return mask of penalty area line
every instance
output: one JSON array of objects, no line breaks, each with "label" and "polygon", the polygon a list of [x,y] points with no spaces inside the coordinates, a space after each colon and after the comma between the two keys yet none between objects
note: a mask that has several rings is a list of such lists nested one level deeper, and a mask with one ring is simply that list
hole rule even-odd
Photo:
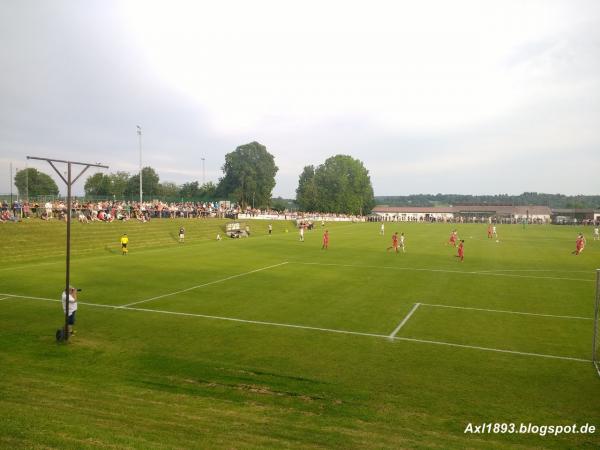
[{"label": "penalty area line", "polygon": [[388,335],[352,331],[302,325],[269,322],[235,318],[206,315],[201,314],[167,311],[144,308],[114,307],[116,309],[155,313],[173,315],[195,317],[243,323],[247,323],[268,326],[299,329],[332,333],[381,338],[403,341],[447,346],[452,347],[485,351],[526,356],[530,356],[553,359],[575,361],[588,363],[593,361],[580,358],[519,351],[500,349],[439,341],[394,336],[392,338]]},{"label": "penalty area line", "polygon": [[416,303],[413,307],[400,323],[393,331],[389,336],[389,338],[394,338],[396,335],[400,330],[407,322],[420,305],[420,303]]},{"label": "penalty area line", "polygon": [[419,305],[440,308],[444,308],[466,310],[470,310],[486,312],[498,313],[511,314],[544,317],[556,318],[565,319],[588,320],[593,320],[593,318],[589,317],[574,316],[566,315],[557,315],[538,313],[523,312],[506,310],[486,309],[484,308],[468,307],[438,304],[419,303],[421,304]]},{"label": "penalty area line", "polygon": [[589,363],[591,360],[573,357],[561,356],[537,353],[516,351],[514,350],[499,349],[487,347],[469,345],[463,344],[451,343],[440,341],[425,340],[421,339],[402,337],[395,337],[392,339],[410,342],[424,343],[449,346],[453,347],[470,349],[494,352],[518,355],[540,357],[554,359],[566,360]]},{"label": "penalty area line", "polygon": [[[580,358],[519,351],[477,346],[447,342],[395,336],[392,338],[388,335],[318,327],[261,321],[206,315],[200,314],[140,308],[136,308],[113,305],[79,302],[79,304],[88,306],[112,309],[122,311],[133,311],[171,315],[193,317],[233,322],[298,329],[340,334],[381,338],[407,342],[421,343],[435,345],[500,353],[525,356],[590,363],[592,360]],[[29,296],[6,294],[0,293],[1,295],[18,298],[57,302],[61,300]]]},{"label": "penalty area line", "polygon": [[117,307],[123,308],[127,308],[136,305],[167,297],[183,293],[211,285],[223,282],[240,277],[248,275],[254,273],[266,270],[288,264],[288,262],[286,261],[281,263],[264,267],[243,273],[234,275],[221,279],[209,282],[181,290],[165,294],[142,300],[122,305]]}]

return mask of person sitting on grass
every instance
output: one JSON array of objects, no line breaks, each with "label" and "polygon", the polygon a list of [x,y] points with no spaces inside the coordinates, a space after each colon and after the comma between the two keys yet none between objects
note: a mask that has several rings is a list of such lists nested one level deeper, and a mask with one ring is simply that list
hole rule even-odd
[{"label": "person sitting on grass", "polygon": [[81,211],[78,214],[78,221],[81,223],[89,223],[89,220],[85,214]]},{"label": "person sitting on grass", "polygon": [[4,210],[0,215],[0,221],[5,222],[17,222],[20,220],[15,216],[14,216],[10,210]]}]

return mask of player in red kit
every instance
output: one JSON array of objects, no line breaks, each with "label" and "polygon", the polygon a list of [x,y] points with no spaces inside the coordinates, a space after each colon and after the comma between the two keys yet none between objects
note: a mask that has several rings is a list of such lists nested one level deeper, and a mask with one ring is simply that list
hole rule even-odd
[{"label": "player in red kit", "polygon": [[457,256],[461,262],[464,260],[464,240],[460,240],[460,242],[458,246],[458,252]]},{"label": "player in red kit", "polygon": [[488,239],[493,239],[493,231],[492,226],[493,225],[489,224],[487,230]]},{"label": "player in red kit", "polygon": [[448,243],[453,246],[456,247],[457,236],[457,232],[458,231],[454,230],[452,232]]},{"label": "player in red kit", "polygon": [[325,230],[325,232],[323,236],[323,242],[322,249],[328,249],[329,239],[329,235],[328,230]]},{"label": "player in red kit", "polygon": [[578,255],[584,250],[585,246],[585,239],[583,235],[583,234],[580,233],[577,238],[576,243],[576,250],[573,252],[572,253],[576,255]]},{"label": "player in red kit", "polygon": [[392,236],[392,246],[388,247],[386,251],[392,250],[393,248],[396,253],[400,252],[398,250],[398,232],[395,232]]}]

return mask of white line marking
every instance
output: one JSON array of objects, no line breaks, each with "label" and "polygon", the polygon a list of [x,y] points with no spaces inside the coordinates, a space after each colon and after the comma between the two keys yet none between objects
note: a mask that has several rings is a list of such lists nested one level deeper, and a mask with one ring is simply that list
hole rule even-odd
[{"label": "white line marking", "polygon": [[394,338],[399,331],[405,324],[410,318],[420,305],[420,303],[416,303],[413,307],[400,323],[389,336],[389,338]]},{"label": "white line marking", "polygon": [[479,308],[448,305],[436,304],[420,303],[420,305],[432,307],[447,308],[467,310],[471,310],[488,312],[501,313],[523,315],[546,317],[567,319],[590,320],[594,319],[590,317],[586,317],[563,315],[556,315],[536,313],[523,312],[504,310],[487,309]]},{"label": "white line marking", "polygon": [[442,345],[454,347],[472,349],[495,352],[519,355],[541,357],[546,358],[584,362],[588,363],[593,361],[586,359],[545,354],[528,352],[524,352],[486,347],[476,346],[462,344],[450,343],[441,341],[437,341],[400,337],[394,337],[395,340],[401,340],[411,342],[425,343],[438,345]]},{"label": "white line marking", "polygon": [[0,302],[2,300],[10,299],[14,297],[5,296],[7,297],[4,297],[0,298]]},{"label": "white line marking", "polygon": [[571,273],[586,273],[590,274],[594,272],[593,270],[572,270],[550,269],[491,269],[487,270],[478,271],[481,273],[496,272],[550,272]]},{"label": "white line marking", "polygon": [[502,276],[507,277],[512,277],[532,279],[539,279],[562,280],[575,281],[594,282],[596,280],[575,278],[558,277],[536,276],[510,274],[473,271],[464,271],[444,269],[434,269],[416,268],[402,267],[384,266],[362,265],[328,263],[289,261],[289,263],[306,265],[331,266],[357,268],[389,269],[394,270],[417,271],[449,273],[453,273],[467,275]]},{"label": "white line marking", "polygon": [[283,262],[281,263],[257,269],[243,273],[234,275],[221,279],[188,288],[154,297],[123,305],[119,306],[123,308],[128,307],[139,304],[148,302],[166,297],[175,295],[211,285],[223,282],[243,276],[262,271],[284,265],[289,262]]},{"label": "white line marking", "polygon": [[[194,317],[243,323],[248,323],[261,325],[300,329],[342,334],[372,337],[390,339],[390,335],[377,334],[325,328],[300,325],[288,324],[223,317],[198,314],[139,308],[134,308],[112,305],[78,302],[83,305],[120,310],[146,312],[163,314]],[[392,339],[401,341],[422,343],[494,352],[527,356],[582,362],[588,363],[593,361],[585,359],[572,357],[509,350],[453,343],[441,341],[426,340],[420,339],[394,336]],[[61,300],[37,297],[6,294],[0,294],[12,297],[57,302]]]}]

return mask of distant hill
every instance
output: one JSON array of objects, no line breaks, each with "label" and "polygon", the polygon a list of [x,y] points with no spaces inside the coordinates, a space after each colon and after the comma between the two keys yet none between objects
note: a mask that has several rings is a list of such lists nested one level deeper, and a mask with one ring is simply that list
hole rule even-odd
[{"label": "distant hill", "polygon": [[570,196],[559,194],[549,194],[533,192],[526,192],[519,195],[509,195],[505,194],[493,195],[471,195],[449,194],[419,194],[403,196],[375,196],[375,201],[377,205],[399,206],[426,206],[431,207],[435,206],[481,204],[498,205],[536,205],[547,206],[553,208],[587,208],[600,209],[600,195],[584,195]]}]

